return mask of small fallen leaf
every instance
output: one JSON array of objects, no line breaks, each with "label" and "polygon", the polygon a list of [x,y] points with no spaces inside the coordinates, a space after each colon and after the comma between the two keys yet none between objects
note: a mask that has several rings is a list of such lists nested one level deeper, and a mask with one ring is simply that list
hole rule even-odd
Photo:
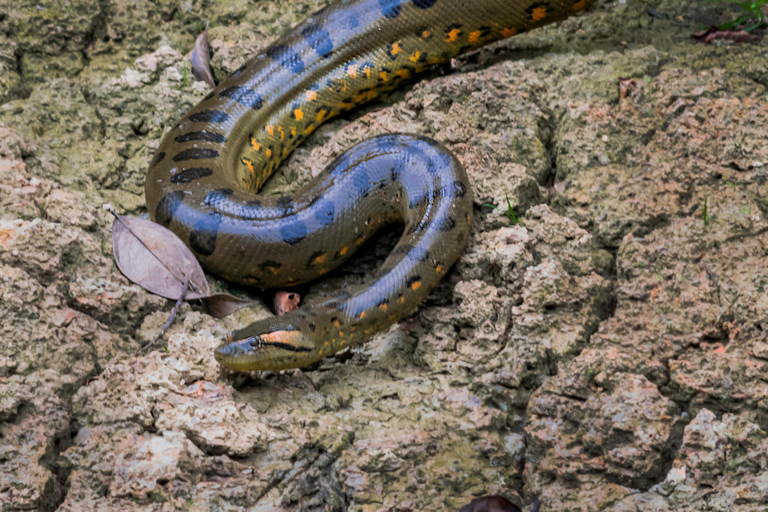
[{"label": "small fallen leaf", "polygon": [[520,508],[515,505],[507,499],[501,496],[496,495],[492,495],[474,499],[458,511],[461,512],[521,512]]},{"label": "small fallen leaf", "polygon": [[715,26],[711,26],[709,29],[692,34],[690,37],[699,42],[710,44],[715,40],[719,39],[732,41],[736,43],[754,42],[760,40],[760,36],[752,35],[745,31],[741,31],[723,30]]},{"label": "small fallen leaf", "polygon": [[207,38],[207,31],[205,31],[197,37],[190,57],[193,73],[196,79],[200,81],[204,81],[212,87],[216,85],[211,71],[210,62],[209,44]]},{"label": "small fallen leaf", "polygon": [[300,301],[300,295],[296,293],[292,292],[278,291],[274,297],[274,308],[276,316],[281,316],[297,308]]},{"label": "small fallen leaf", "polygon": [[237,297],[227,293],[218,293],[206,297],[202,297],[201,300],[208,314],[215,318],[223,318],[233,313],[242,307],[251,304],[252,300]]},{"label": "small fallen leaf", "polygon": [[189,290],[186,295],[186,299],[197,299],[210,295],[210,289],[201,266],[186,245],[170,230],[151,221],[135,217],[118,216],[113,223],[112,240],[115,260],[120,270],[133,282],[151,292],[166,298],[176,300],[181,296],[185,277],[189,277]]},{"label": "small fallen leaf", "polygon": [[[114,256],[118,267],[128,279],[150,292],[166,298],[175,300],[184,295],[186,300],[200,299],[210,315],[216,318],[221,318],[230,314],[252,301],[224,293],[212,294],[201,266],[191,251],[173,232],[162,226],[151,221],[135,217],[123,216],[116,216],[113,226],[113,246]],[[185,279],[188,279],[188,291],[183,295]]]}]

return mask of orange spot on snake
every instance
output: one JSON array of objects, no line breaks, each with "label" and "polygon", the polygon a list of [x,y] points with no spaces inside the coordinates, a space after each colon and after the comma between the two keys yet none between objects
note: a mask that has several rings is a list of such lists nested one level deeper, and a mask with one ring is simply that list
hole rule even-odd
[{"label": "orange spot on snake", "polygon": [[448,36],[446,39],[447,42],[454,42],[458,39],[458,35],[461,33],[460,29],[455,28],[448,32]]},{"label": "orange spot on snake", "polygon": [[344,246],[340,251],[340,255],[344,256],[348,251],[348,247]]},{"label": "orange spot on snake", "polygon": [[410,60],[415,63],[419,61],[418,60],[421,54],[419,51],[416,51],[410,56]]},{"label": "orange spot on snake", "polygon": [[349,65],[347,71],[348,75],[352,78],[357,78],[357,65]]},{"label": "orange spot on snake", "polygon": [[251,173],[252,174],[254,174],[255,170],[254,171],[254,166],[253,162],[247,159],[244,158],[240,161],[245,165],[246,165]]},{"label": "orange spot on snake", "polygon": [[272,125],[268,125],[264,127],[266,131],[270,136],[273,136],[274,132],[274,129]]},{"label": "orange spot on snake", "polygon": [[299,108],[298,108],[294,110],[294,116],[296,120],[302,120],[304,116],[304,115],[303,111]]},{"label": "orange spot on snake", "polygon": [[268,158],[271,158],[272,154],[272,150],[270,149],[266,149],[265,151]]},{"label": "orange spot on snake", "polygon": [[420,288],[422,283],[419,281],[414,281],[416,282],[412,283],[411,287],[414,291],[419,289]]},{"label": "orange spot on snake", "polygon": [[400,304],[403,304],[405,302],[405,298],[404,297],[400,297],[398,300],[399,305]]},{"label": "orange spot on snake", "polygon": [[480,36],[482,32],[478,30],[479,31],[474,31],[469,34],[469,42],[473,43],[478,41]]},{"label": "orange spot on snake", "polygon": [[387,310],[387,304],[381,304],[380,306],[379,304],[379,309],[382,311],[386,312]]},{"label": "orange spot on snake", "polygon": [[366,312],[364,311],[360,314],[359,318],[362,319],[366,316]]},{"label": "orange spot on snake", "polygon": [[314,258],[313,257],[312,264],[320,264],[324,262],[326,258],[326,254],[322,254]]},{"label": "orange spot on snake", "polygon": [[388,80],[387,73],[383,71],[382,70],[379,74],[380,79],[385,82]]},{"label": "orange spot on snake", "polygon": [[436,272],[438,273],[441,272],[441,267],[439,264],[436,268]]},{"label": "orange spot on snake", "polygon": [[531,15],[534,21],[539,21],[545,18],[547,14],[547,10],[546,7],[537,7],[532,10]]},{"label": "orange spot on snake", "polygon": [[506,29],[502,29],[501,34],[504,38],[510,37],[516,34],[518,29],[514,28],[504,28]]},{"label": "orange spot on snake", "polygon": [[312,101],[316,99],[317,98],[317,94],[316,92],[311,90],[307,90],[305,93],[306,100],[308,101]]},{"label": "orange spot on snake", "polygon": [[259,151],[260,147],[260,144],[253,138],[251,138],[250,141],[252,146],[255,151]]}]

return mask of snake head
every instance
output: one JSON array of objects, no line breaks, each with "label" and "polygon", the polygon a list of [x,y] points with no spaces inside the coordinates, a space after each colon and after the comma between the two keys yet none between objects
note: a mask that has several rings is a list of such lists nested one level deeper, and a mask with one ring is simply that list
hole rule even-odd
[{"label": "snake head", "polygon": [[269,320],[252,324],[240,330],[228,333],[227,342],[216,349],[215,358],[222,366],[237,371],[246,371],[273,370],[300,367],[314,362],[320,358],[313,343],[296,327]]}]

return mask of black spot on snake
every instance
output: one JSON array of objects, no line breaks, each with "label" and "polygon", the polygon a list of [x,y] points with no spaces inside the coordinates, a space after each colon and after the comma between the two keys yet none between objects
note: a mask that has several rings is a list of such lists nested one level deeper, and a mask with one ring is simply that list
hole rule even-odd
[{"label": "black spot on snake", "polygon": [[379,4],[381,9],[382,14],[387,18],[392,19],[396,18],[400,15],[401,9],[400,0],[379,0]]},{"label": "black spot on snake", "polygon": [[437,1],[438,0],[412,0],[413,5],[418,8],[421,9],[426,9],[431,7],[434,6]]},{"label": "black spot on snake", "polygon": [[280,342],[262,341],[261,344],[263,346],[272,346],[284,350],[294,352],[311,352],[310,348],[296,346],[286,343]]},{"label": "black spot on snake", "polygon": [[255,110],[258,110],[262,108],[264,103],[263,97],[254,91],[254,90],[241,85],[236,85],[223,90],[220,94],[220,96],[226,97],[238,102],[239,103]]},{"label": "black spot on snake", "polygon": [[306,225],[300,221],[290,221],[285,223],[280,229],[280,233],[283,241],[288,244],[291,245],[298,243],[306,237],[307,231]]},{"label": "black spot on snake", "polygon": [[267,56],[284,68],[288,69],[294,73],[300,73],[304,71],[304,64],[300,56],[288,46],[279,44],[270,46],[265,52]]},{"label": "black spot on snake", "polygon": [[448,215],[436,223],[437,229],[444,232],[450,231],[454,229],[456,225],[455,217]]},{"label": "black spot on snake", "polygon": [[301,33],[309,45],[323,58],[327,58],[332,55],[334,47],[329,33],[323,26],[314,24],[313,25],[309,25],[302,29]]},{"label": "black spot on snake", "polygon": [[193,122],[197,122],[220,123],[227,121],[229,119],[229,115],[227,113],[216,110],[210,109],[199,112],[190,115],[189,120]]},{"label": "black spot on snake", "polygon": [[464,197],[466,194],[467,190],[466,186],[462,183],[458,181],[455,181],[452,186],[453,192],[453,197]]},{"label": "black spot on snake", "polygon": [[183,191],[177,190],[169,193],[161,199],[157,206],[155,213],[155,217],[157,222],[165,227],[169,226],[178,208],[182,204],[185,194]]},{"label": "black spot on snake", "polygon": [[370,191],[371,186],[367,171],[361,166],[360,168],[355,170],[353,177],[353,181],[356,189],[361,197],[367,197]]},{"label": "black spot on snake", "polygon": [[318,204],[315,208],[315,220],[322,226],[327,226],[333,223],[335,212],[335,206],[333,202],[329,200],[325,200]]},{"label": "black spot on snake", "polygon": [[206,215],[199,219],[190,235],[190,248],[199,254],[206,256],[213,254],[216,248],[216,239],[218,234],[218,230],[221,223],[221,216],[217,211]]},{"label": "black spot on snake", "polygon": [[278,198],[276,203],[278,208],[281,210],[283,215],[287,215],[291,213],[292,209],[293,197],[290,195],[283,195]]},{"label": "black spot on snake", "polygon": [[174,156],[173,159],[176,162],[180,162],[189,160],[208,159],[218,158],[219,154],[218,151],[207,148],[190,148],[182,151]]},{"label": "black spot on snake", "polygon": [[203,131],[188,132],[188,133],[177,136],[174,140],[179,143],[194,141],[201,141],[221,143],[226,142],[227,138],[223,135],[218,133],[201,130]]},{"label": "black spot on snake", "polygon": [[213,174],[213,170],[209,168],[199,167],[191,168],[185,169],[171,177],[170,181],[174,184],[183,184],[190,183],[201,178],[209,176]]},{"label": "black spot on snake", "polygon": [[430,199],[428,192],[425,192],[423,195],[417,196],[410,200],[409,205],[409,209],[413,210],[414,209],[421,209],[425,207],[428,203]]}]

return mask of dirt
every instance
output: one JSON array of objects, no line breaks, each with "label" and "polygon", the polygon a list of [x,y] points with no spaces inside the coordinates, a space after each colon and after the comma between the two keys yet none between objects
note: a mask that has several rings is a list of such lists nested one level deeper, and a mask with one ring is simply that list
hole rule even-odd
[{"label": "dirt", "polygon": [[[192,78],[188,56],[195,38],[207,25],[215,76],[225,76],[278,35],[321,6],[321,0],[222,1],[22,0],[0,7],[0,509],[5,510],[201,510],[454,511],[479,496],[497,494],[525,507],[538,495],[544,511],[768,511],[768,264],[768,148],[767,43],[702,45],[688,38],[702,26],[735,18],[725,4],[688,1],[599,2],[589,13],[476,52],[377,105],[326,125],[295,152],[267,188],[275,193],[302,185],[351,144],[386,131],[427,134],[446,144],[466,166],[476,192],[471,246],[413,317],[312,369],[250,375],[222,372],[211,355],[227,330],[269,314],[264,302],[214,321],[196,304],[185,304],[157,350],[134,354],[157,333],[174,304],[135,287],[118,272],[112,257],[109,205],[124,213],[142,215],[145,168],[165,131],[208,90]],[[330,277],[300,291],[306,300],[372,273],[393,246],[394,229]],[[619,99],[619,78],[633,81],[628,96]],[[217,288],[247,293],[211,278]],[[507,194],[519,224],[507,216]]]}]

